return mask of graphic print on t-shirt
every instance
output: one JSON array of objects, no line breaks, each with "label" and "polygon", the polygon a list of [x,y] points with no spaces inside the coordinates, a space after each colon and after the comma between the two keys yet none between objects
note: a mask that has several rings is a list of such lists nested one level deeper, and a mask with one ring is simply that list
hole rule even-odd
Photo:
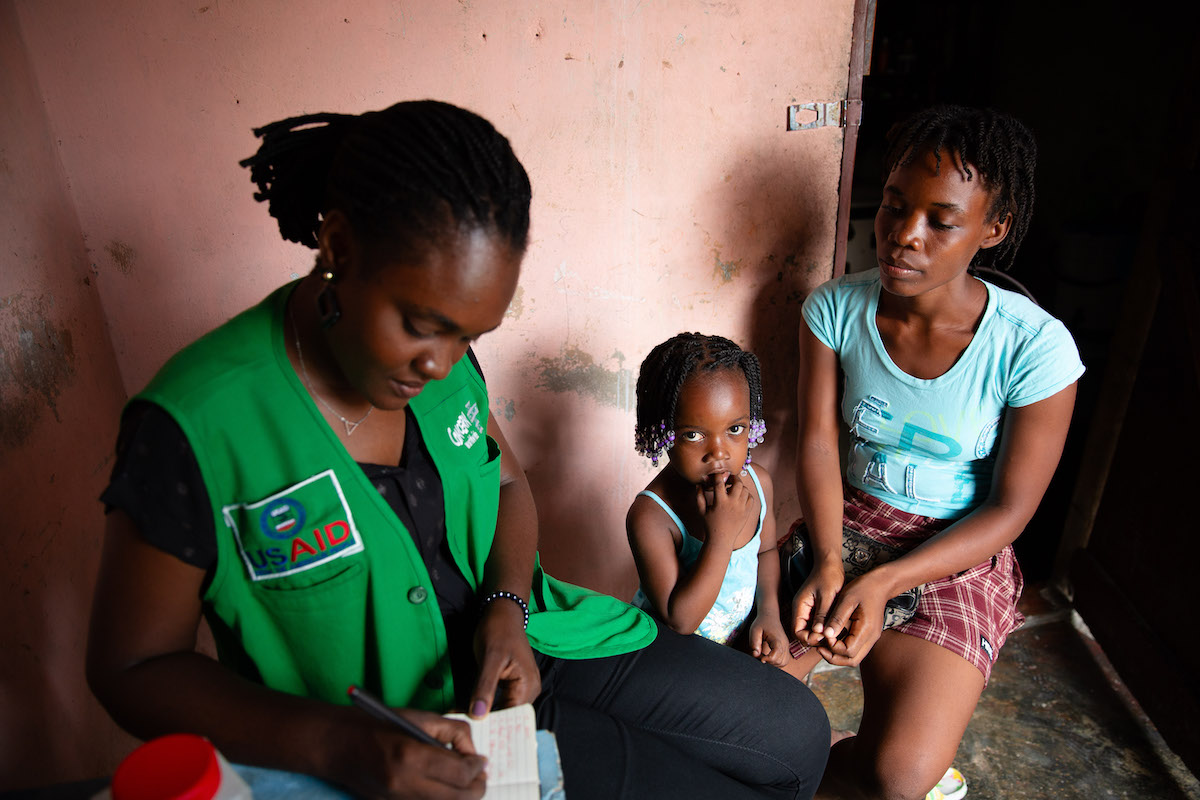
[{"label": "graphic print on t-shirt", "polygon": [[857,487],[906,512],[942,518],[958,518],[983,501],[991,486],[999,438],[1008,409],[1024,407],[1049,397],[1076,381],[1084,371],[1075,344],[1065,326],[1024,296],[983,282],[989,299],[971,342],[948,372],[929,380],[908,374],[894,363],[877,328],[878,303],[882,288],[878,270],[841,276],[821,285],[805,299],[802,310],[805,324],[819,342],[837,355],[843,379],[840,413],[851,434],[844,478]]},{"label": "graphic print on t-shirt", "polygon": [[[874,393],[852,400],[848,397],[846,414],[851,442],[846,474],[853,485],[880,493],[886,499],[903,497],[913,501],[962,503],[973,501],[977,487],[972,479],[972,460],[987,456],[995,445],[999,418],[981,426],[976,409],[962,408],[956,415],[948,416],[944,407],[935,415],[918,407],[908,398],[900,407],[909,409],[905,418],[899,420],[891,409],[897,406],[893,401]],[[969,454],[954,434],[959,430],[978,434]]]}]

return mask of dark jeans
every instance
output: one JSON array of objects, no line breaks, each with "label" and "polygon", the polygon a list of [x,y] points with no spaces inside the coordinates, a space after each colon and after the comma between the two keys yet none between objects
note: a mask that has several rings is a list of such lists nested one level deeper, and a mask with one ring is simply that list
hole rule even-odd
[{"label": "dark jeans", "polygon": [[734,649],[694,636],[681,636],[660,625],[657,640],[642,650],[621,656],[571,661],[535,652],[542,677],[542,692],[536,702],[539,727],[556,731],[568,800],[612,800],[628,798],[675,798],[729,800],[740,798],[811,798],[818,785],[829,753],[830,727],[823,707],[803,683]]}]

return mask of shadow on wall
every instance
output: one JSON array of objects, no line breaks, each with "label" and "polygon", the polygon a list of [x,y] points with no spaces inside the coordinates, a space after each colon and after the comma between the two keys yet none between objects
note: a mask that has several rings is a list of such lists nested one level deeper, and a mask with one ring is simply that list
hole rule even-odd
[{"label": "shadow on wall", "polygon": [[[754,459],[771,471],[777,489],[773,512],[784,526],[797,516],[793,471],[795,430],[796,334],[803,298],[830,275],[828,259],[817,252],[831,247],[836,204],[812,195],[810,175],[819,167],[803,159],[794,164],[775,150],[742,152],[721,173],[721,182],[695,198],[680,198],[681,205],[721,204],[718,231],[690,251],[712,256],[682,272],[691,277],[693,295],[703,299],[691,319],[669,314],[673,329],[650,334],[645,349],[683,329],[728,336],[757,354],[763,366],[764,410],[768,431],[764,445],[754,451]],[[624,511],[650,473],[643,474],[643,462],[634,456],[631,426],[638,366],[645,352],[627,354],[610,350],[604,333],[596,333],[584,347],[555,340],[533,347],[523,366],[526,382],[518,407],[505,397],[493,397],[492,410],[518,449],[538,507],[543,565],[558,577],[628,599],[636,588],[637,575],[624,533]],[[647,296],[647,309],[668,309],[669,295]],[[655,314],[649,329],[661,329],[661,314]]]},{"label": "shadow on wall", "polygon": [[[565,390],[532,392],[520,407],[521,416],[538,421],[534,432],[525,432],[519,453],[537,504],[540,531],[539,548],[544,567],[555,577],[606,591],[624,599],[631,597],[636,586],[636,574],[622,528],[596,522],[620,518],[627,501],[619,497],[621,480],[597,481],[594,476],[597,449],[604,449],[608,439],[595,431],[597,413],[593,403],[576,391]],[[539,379],[537,385],[548,389]]]},{"label": "shadow on wall", "polygon": [[832,228],[836,218],[836,198],[825,206],[807,190],[810,184],[801,173],[783,183],[780,177],[791,174],[781,163],[751,155],[744,159],[737,185],[748,188],[742,195],[730,198],[731,250],[762,253],[758,263],[741,275],[756,286],[751,305],[746,309],[748,338],[739,344],[757,354],[762,366],[764,418],[768,426],[764,444],[754,451],[755,460],[763,462],[770,470],[776,487],[775,512],[783,530],[798,514],[794,486],[794,456],[796,431],[797,339],[802,304],[807,294],[831,276],[831,258],[820,253],[822,243],[816,233],[824,224]]}]

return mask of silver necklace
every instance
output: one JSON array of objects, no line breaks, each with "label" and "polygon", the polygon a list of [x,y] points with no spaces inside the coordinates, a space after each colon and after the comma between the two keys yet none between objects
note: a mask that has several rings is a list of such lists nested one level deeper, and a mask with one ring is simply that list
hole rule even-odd
[{"label": "silver necklace", "polygon": [[352,421],[343,416],[328,403],[315,389],[309,375],[303,355],[299,334],[292,310],[289,305],[288,316],[293,328],[294,340],[304,380],[307,387],[316,400],[343,423],[347,436],[352,435],[357,428],[368,418],[374,409],[374,405],[369,405],[367,412],[358,421]]}]

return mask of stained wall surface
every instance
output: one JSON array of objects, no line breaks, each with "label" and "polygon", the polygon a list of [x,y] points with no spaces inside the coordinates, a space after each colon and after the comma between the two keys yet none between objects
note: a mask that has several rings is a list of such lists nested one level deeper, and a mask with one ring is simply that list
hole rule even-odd
[{"label": "stained wall surface", "polygon": [[124,396],[81,231],[37,85],[20,36],[12,2],[0,2],[0,272],[0,511],[4,519],[0,586],[0,791],[67,776],[102,773],[111,767],[108,754],[129,747],[133,741],[118,732],[84,686],[83,658],[88,612],[100,542],[99,494],[111,464],[113,425]]},{"label": "stained wall surface", "polygon": [[[492,408],[528,472],[540,510],[542,560],[558,576],[628,598],[637,584],[623,528],[624,511],[654,471],[632,451],[633,389],[640,361],[653,345],[682,329],[724,334],[757,351],[764,363],[768,435],[755,457],[776,475],[778,516],[785,525],[795,510],[791,458],[795,333],[802,296],[831,273],[842,131],[785,132],[788,103],[845,97],[852,1],[565,0],[557,5],[475,2],[330,4],[306,0],[155,2],[148,0],[8,0],[3,38],[27,61],[24,78],[6,71],[31,113],[5,117],[5,135],[53,166],[66,223],[27,245],[31,257],[6,261],[0,296],[44,296],[51,257],[62,265],[91,315],[30,307],[33,319],[57,319],[88,369],[50,379],[51,392],[82,383],[102,401],[70,415],[58,399],[59,425],[89,419],[88,488],[72,533],[79,554],[69,600],[70,638],[80,637],[100,528],[99,492],[116,426],[118,399],[140,388],[173,351],[313,265],[312,251],[282,241],[237,161],[255,150],[252,126],[315,110],[356,112],[431,96],[466,106],[491,119],[511,140],[534,182],[531,240],[520,288],[502,328],[476,345],[493,396]],[[60,505],[71,496],[57,480],[26,491],[21,503]],[[36,450],[41,459],[64,458],[70,442],[56,427]],[[17,580],[37,596],[56,569],[41,561]],[[48,768],[67,777],[87,774],[95,760],[55,758]],[[20,173],[2,203],[16,207],[33,175]],[[15,316],[4,306],[0,324],[6,354]],[[42,648],[32,629],[18,632],[15,647]],[[87,694],[74,672],[70,691],[81,706]],[[117,748],[98,735],[101,761]],[[16,471],[5,447],[4,471]]]}]

